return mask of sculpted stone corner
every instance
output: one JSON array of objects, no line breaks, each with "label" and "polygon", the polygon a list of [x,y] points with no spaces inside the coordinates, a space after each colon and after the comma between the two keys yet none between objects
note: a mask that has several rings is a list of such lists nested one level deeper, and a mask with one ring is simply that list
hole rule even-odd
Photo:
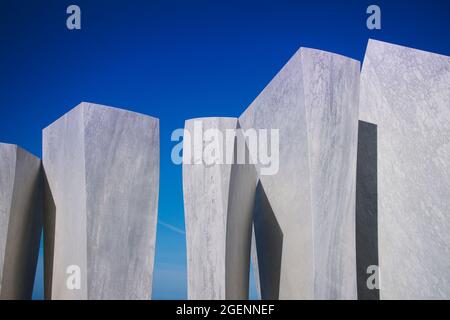
[{"label": "sculpted stone corner", "polygon": [[15,145],[0,143],[0,299],[31,299],[39,251],[39,247],[43,217],[41,160],[28,152]]},{"label": "sculpted stone corner", "polygon": [[[363,173],[370,176],[370,172],[377,172],[377,198],[373,203],[379,206],[369,205],[369,211],[378,215],[378,228],[379,282],[381,299],[450,299],[450,293],[450,196],[450,57],[377,41],[369,40],[361,75],[360,119],[376,134],[376,161],[360,168]],[[369,199],[374,196],[373,187],[362,184],[360,193],[362,198]],[[368,159],[373,151],[366,148],[361,155]]]},{"label": "sculpted stone corner", "polygon": [[[359,75],[359,62],[342,56],[313,49],[301,48],[289,61],[239,118],[239,122],[243,129],[254,128],[279,129],[279,149],[280,165],[278,173],[273,175],[259,175],[259,183],[256,198],[254,224],[257,256],[259,285],[262,299],[356,299],[355,222],[355,197],[358,121]],[[257,171],[261,174],[261,166],[257,164]]]},{"label": "sculpted stone corner", "polygon": [[[43,164],[46,178],[45,209],[45,294],[47,299],[149,299],[151,296],[159,188],[159,120],[145,115],[114,108],[87,103],[82,103],[43,130]],[[79,286],[68,277],[80,273]]]},{"label": "sculpted stone corner", "polygon": [[[268,173],[260,159],[251,159],[250,163],[239,167],[249,173],[233,176],[233,168],[239,168],[236,164],[211,166],[189,164],[183,166],[183,174],[188,246],[189,297],[207,299],[228,298],[225,285],[230,278],[224,268],[231,251],[228,246],[241,232],[242,251],[240,255],[246,265],[240,265],[240,272],[245,272],[248,267],[250,250],[253,254],[258,288],[263,299],[356,299],[355,220],[356,161],[357,153],[359,80],[359,62],[342,56],[311,49],[301,48],[250,106],[238,119],[209,118],[202,121],[210,128],[240,128],[244,133],[248,130],[279,130],[279,169]],[[246,221],[238,228],[229,228],[234,216]],[[193,130],[195,119],[186,122],[187,131]],[[232,197],[231,193],[239,195],[239,202]],[[252,225],[253,221],[253,248],[251,251]],[[248,278],[240,277],[246,281],[242,286],[248,286]],[[227,238],[231,229],[234,237]],[[246,294],[232,297],[247,298]],[[242,196],[248,192],[248,199]]]}]

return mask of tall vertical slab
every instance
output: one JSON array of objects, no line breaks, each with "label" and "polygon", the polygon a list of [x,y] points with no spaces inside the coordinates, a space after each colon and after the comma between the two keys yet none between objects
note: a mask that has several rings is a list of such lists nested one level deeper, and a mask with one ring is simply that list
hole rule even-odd
[{"label": "tall vertical slab", "polygon": [[[312,49],[301,48],[290,60],[240,117],[239,122],[243,129],[279,129],[280,141],[280,167],[276,175],[261,175],[255,213],[255,236],[258,260],[258,270],[262,299],[356,299],[355,225],[355,195],[359,84],[359,62],[345,57]],[[257,164],[258,173],[262,168]]]},{"label": "tall vertical slab", "polygon": [[[155,118],[124,110],[86,103],[81,104],[43,130],[43,163],[46,177],[45,250],[45,291],[47,299],[147,299],[151,297],[159,186],[159,121]],[[74,277],[80,271],[80,288],[74,287]]]},{"label": "tall vertical slab", "polygon": [[0,143],[0,299],[31,299],[37,263],[43,216],[41,160],[15,145]]},{"label": "tall vertical slab", "polygon": [[359,120],[358,139],[357,180],[356,189],[356,247],[358,300],[379,300],[379,289],[376,284],[379,279],[378,270],[379,263],[378,256],[378,188],[377,184],[378,180],[377,167],[377,125]]},{"label": "tall vertical slab", "polygon": [[[234,156],[236,146],[234,137],[229,145],[225,142],[227,129],[236,131],[238,126],[236,118],[201,118],[186,121],[183,148],[183,186],[187,244],[188,272],[188,299],[248,299],[249,272],[252,217],[256,173],[252,165],[238,164],[225,161],[226,154]],[[211,164],[207,145],[218,142],[224,161]]]},{"label": "tall vertical slab", "polygon": [[450,57],[440,55],[377,41],[369,40],[361,75],[361,90],[360,119],[376,126],[378,137],[377,147],[378,185],[378,242],[380,272],[380,299],[450,299],[450,142]]}]

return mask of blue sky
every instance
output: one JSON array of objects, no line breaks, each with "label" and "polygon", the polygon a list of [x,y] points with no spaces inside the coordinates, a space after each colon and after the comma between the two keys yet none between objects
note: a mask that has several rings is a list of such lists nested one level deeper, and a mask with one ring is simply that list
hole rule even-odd
[{"label": "blue sky", "polygon": [[[41,157],[41,130],[82,101],[93,102],[132,110],[160,118],[161,132],[161,173],[159,207],[159,217],[162,222],[158,225],[153,297],[159,299],[186,298],[186,264],[181,167],[173,165],[170,159],[170,152],[175,143],[170,141],[170,133],[177,128],[182,128],[185,119],[204,116],[238,116],[252,101],[299,47],[304,46],[326,50],[362,60],[368,37],[435,52],[450,56],[450,1],[297,1],[291,0],[263,1],[193,1],[45,0],[0,0],[0,141],[18,144]],[[66,27],[66,7],[71,4],[79,4],[82,14],[82,30],[70,32]],[[366,29],[366,7],[375,3],[382,8],[382,29],[373,31]],[[34,298],[42,298],[42,264],[37,271]]]}]

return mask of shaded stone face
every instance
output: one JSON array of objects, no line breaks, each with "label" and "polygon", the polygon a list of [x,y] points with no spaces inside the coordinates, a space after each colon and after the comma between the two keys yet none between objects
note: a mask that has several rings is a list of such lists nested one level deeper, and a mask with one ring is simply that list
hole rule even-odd
[{"label": "shaded stone face", "polygon": [[[45,236],[46,242],[45,289],[47,298],[58,299],[147,299],[151,297],[159,186],[159,123],[158,119],[132,112],[93,104],[83,103],[43,130],[43,161],[46,178],[46,207]],[[75,289],[69,285],[72,266],[79,267],[80,275],[80,287]]]},{"label": "shaded stone face", "polygon": [[[356,202],[356,252],[358,300],[379,300],[379,287],[376,286],[379,276],[377,269],[379,265],[378,254],[378,214],[377,159],[377,126],[363,121],[359,121],[358,132],[358,148],[357,171]],[[374,268],[377,273],[370,271]],[[373,279],[369,279],[372,275]]]},{"label": "shaded stone face", "polygon": [[[450,57],[435,54],[378,41],[370,40],[367,48],[361,78],[360,119],[377,127],[378,217],[378,244],[380,271],[380,299],[446,299],[450,298],[450,150]],[[366,194],[370,195],[371,191],[367,189]]]},{"label": "shaded stone face", "polygon": [[43,217],[41,160],[15,145],[0,143],[0,299],[31,299],[39,250],[40,237],[42,230],[42,223]]}]

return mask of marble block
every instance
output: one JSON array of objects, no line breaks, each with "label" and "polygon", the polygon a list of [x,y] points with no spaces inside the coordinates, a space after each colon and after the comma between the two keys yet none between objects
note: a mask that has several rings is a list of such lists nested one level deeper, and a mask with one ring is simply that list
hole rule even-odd
[{"label": "marble block", "polygon": [[[258,260],[259,285],[262,299],[356,299],[355,222],[355,204],[359,83],[359,62],[342,56],[313,49],[301,48],[288,62],[239,118],[242,129],[279,129],[280,148],[279,153],[279,171],[274,175],[258,175],[260,179],[255,197],[255,237]],[[256,164],[257,172],[261,174],[261,166]]]},{"label": "marble block", "polygon": [[0,299],[31,299],[39,251],[39,246],[43,220],[42,183],[41,160],[28,152],[15,145],[0,143]]},{"label": "marble block", "polygon": [[[256,172],[253,165],[241,164],[234,162],[217,162],[210,164],[206,147],[209,143],[205,137],[209,129],[218,130],[225,139],[227,129],[235,130],[239,127],[236,118],[199,118],[185,121],[185,132],[183,143],[183,185],[187,243],[188,299],[248,299],[250,251],[252,228],[252,217],[256,179]],[[231,148],[225,142],[219,144],[223,154],[230,151],[234,158],[236,150],[236,140],[232,139]],[[201,126],[205,136],[194,133],[196,126]],[[194,150],[194,144],[200,147],[201,153],[204,145],[205,153],[198,154]],[[187,138],[186,132],[190,133],[190,144]]]},{"label": "marble block", "polygon": [[[82,103],[43,130],[43,164],[46,180],[45,207],[45,295],[47,299],[149,299],[151,296],[159,188],[159,119],[124,110],[88,103]],[[68,285],[79,270],[81,286]]]},{"label": "marble block", "polygon": [[450,299],[450,116],[450,57],[378,41],[369,40],[361,75],[360,119],[377,127],[378,207],[378,244],[380,287],[380,299]]}]

